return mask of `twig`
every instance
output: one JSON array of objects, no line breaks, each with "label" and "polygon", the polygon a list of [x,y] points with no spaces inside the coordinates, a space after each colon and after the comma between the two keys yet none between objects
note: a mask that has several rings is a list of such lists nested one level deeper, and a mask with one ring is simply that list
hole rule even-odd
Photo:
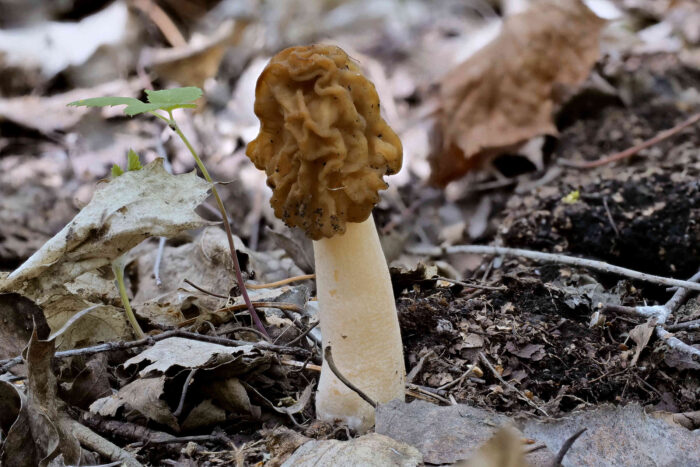
[{"label": "twig", "polygon": [[697,320],[692,320],[678,323],[666,326],[667,331],[690,330],[700,329],[700,319],[695,319]]},{"label": "twig", "polygon": [[295,344],[309,334],[314,328],[320,324],[320,321],[316,321],[298,336],[291,341],[286,344],[286,345],[291,346]]},{"label": "twig", "polygon": [[[53,358],[60,359],[85,355],[90,355],[105,352],[130,349],[131,348],[155,344],[155,342],[172,337],[182,337],[205,342],[217,343],[217,344],[236,347],[240,346],[249,345],[256,349],[283,354],[298,355],[305,358],[313,355],[310,351],[298,347],[294,347],[275,345],[265,341],[253,342],[199,334],[179,329],[164,332],[155,336],[149,336],[143,339],[132,341],[119,341],[100,344],[93,346],[56,352]],[[13,358],[4,360],[0,360],[0,374],[5,372],[12,367],[22,363],[22,356],[18,356]]]},{"label": "twig", "polygon": [[693,355],[700,358],[700,350],[692,346],[685,343],[679,339],[675,337],[661,326],[656,326],[656,333],[658,337],[665,341],[666,345],[675,350],[685,353],[689,355]]},{"label": "twig", "polygon": [[501,255],[527,258],[535,261],[556,263],[588,268],[606,273],[615,274],[637,280],[668,286],[676,286],[693,290],[700,291],[700,284],[688,281],[664,277],[640,272],[599,261],[558,254],[540,252],[522,249],[481,245],[459,245],[441,248],[435,247],[413,249],[412,253],[432,255],[466,253],[488,255]]},{"label": "twig", "polygon": [[93,431],[89,428],[76,421],[71,420],[71,432],[82,445],[113,461],[119,461],[121,465],[129,467],[139,467],[143,465],[130,453],[104,438]]},{"label": "twig", "polygon": [[218,294],[203,288],[195,284],[188,279],[184,279],[184,282],[191,286],[197,290],[208,295],[228,300],[231,297]]},{"label": "twig", "polygon": [[[460,377],[437,388],[439,390],[446,390],[457,384],[459,384],[471,374],[474,373],[474,374],[481,373],[481,371],[474,361],[468,368]],[[478,372],[474,370],[479,370]]]},{"label": "twig", "polygon": [[214,332],[215,335],[220,336],[242,331],[254,333],[264,340],[268,339],[257,329],[253,327],[239,326],[232,329],[221,332]]},{"label": "twig", "polygon": [[359,395],[360,397],[374,408],[377,408],[378,404],[368,396],[360,389],[343,376],[333,361],[331,347],[327,345],[324,350],[324,359],[327,363],[329,367],[336,377],[344,384],[350,389]]},{"label": "twig", "polygon": [[493,290],[505,290],[508,289],[504,286],[491,286],[465,282],[463,281],[452,279],[440,276],[437,276],[436,279],[448,282],[453,284],[460,285],[466,288],[476,289]]},{"label": "twig", "polygon": [[419,385],[413,384],[406,384],[406,391],[414,391],[420,394],[422,394],[444,403],[448,405],[452,405],[451,401],[435,393],[434,389],[431,391],[424,387]]},{"label": "twig", "polygon": [[162,260],[164,249],[166,242],[166,237],[160,237],[158,247],[154,264],[153,269],[154,276],[156,285],[159,287],[162,285],[162,281],[160,277],[160,267]]},{"label": "twig", "polygon": [[184,37],[170,17],[152,0],[133,0],[133,6],[145,13],[154,24],[155,24],[172,47],[183,47],[187,46],[187,42]]},{"label": "twig", "polygon": [[184,405],[189,386],[193,378],[197,371],[197,368],[193,368],[189,373],[184,383],[179,403],[177,409],[172,413],[177,419],[183,411]]},{"label": "twig", "polygon": [[228,443],[227,439],[223,436],[219,434],[213,434],[209,435],[197,435],[178,437],[167,439],[149,440],[141,443],[141,441],[129,444],[132,447],[139,447],[149,445],[158,445],[167,444],[195,442],[218,441],[222,443]]},{"label": "twig", "polygon": [[[281,302],[259,302],[251,302],[254,308],[277,308],[283,310],[292,311],[303,315],[304,310],[302,307],[293,303]],[[247,309],[247,304],[236,304],[216,310],[217,313],[234,311],[239,311]]]},{"label": "twig", "polygon": [[548,417],[549,416],[547,412],[541,408],[526,396],[518,389],[513,385],[505,380],[492,365],[489,361],[486,356],[483,352],[479,352],[479,356],[481,360],[484,364],[501,383],[505,385],[511,390],[518,394],[519,398],[527,403],[535,409],[540,412],[544,415]]},{"label": "twig", "polygon": [[[700,350],[683,342],[671,334],[664,326],[669,317],[686,301],[690,293],[689,288],[679,287],[671,298],[666,304],[662,305],[627,307],[616,305],[606,305],[603,310],[609,310],[617,312],[630,313],[637,315],[656,319],[658,324],[655,328],[656,335],[661,339],[671,348],[689,355],[700,357]],[[700,281],[700,270],[689,279],[690,283]],[[674,325],[675,330],[683,329],[683,327],[675,327]]]},{"label": "twig", "polygon": [[270,283],[260,284],[254,284],[246,283],[246,287],[249,289],[254,289],[254,290],[267,288],[271,288],[286,285],[294,282],[306,280],[311,280],[315,279],[315,274],[307,274],[293,277],[281,280]]},{"label": "twig", "polygon": [[669,129],[660,132],[652,138],[618,153],[593,161],[583,162],[564,160],[559,161],[560,164],[569,167],[580,169],[588,169],[598,167],[616,161],[633,156],[642,150],[654,145],[671,137],[688,127],[700,121],[700,113],[696,113],[687,119],[679,124]]},{"label": "twig", "polygon": [[607,198],[605,195],[603,198],[603,203],[609,222],[615,233],[616,237],[619,237],[620,234],[612,215],[608,205]]},{"label": "twig", "polygon": [[52,340],[58,337],[64,333],[68,329],[77,321],[84,316],[97,308],[102,307],[102,304],[97,304],[86,308],[75,314],[57,331],[49,336],[48,341]]},{"label": "twig", "polygon": [[426,360],[430,357],[435,355],[434,350],[429,350],[426,354],[422,356],[418,362],[409,372],[406,377],[406,383],[408,384],[412,383],[416,376],[421,372]]},{"label": "twig", "polygon": [[565,441],[552,463],[552,467],[556,467],[561,466],[561,463],[566,454],[570,449],[575,441],[587,430],[587,428],[583,428],[577,432]]}]

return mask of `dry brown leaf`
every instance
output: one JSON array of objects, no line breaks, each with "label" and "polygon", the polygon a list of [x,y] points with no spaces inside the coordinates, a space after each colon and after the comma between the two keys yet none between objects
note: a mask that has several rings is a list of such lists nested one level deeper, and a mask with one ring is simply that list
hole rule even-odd
[{"label": "dry brown leaf", "polygon": [[81,456],[81,450],[79,442],[74,436],[71,429],[73,421],[64,410],[64,404],[57,396],[57,381],[52,369],[52,361],[55,349],[54,341],[40,341],[35,330],[32,335],[25,356],[28,374],[27,404],[28,422],[31,436],[36,446],[36,465],[45,466],[58,456],[62,455],[64,464],[79,464]]},{"label": "dry brown leaf", "polygon": [[535,136],[557,133],[552,117],[563,90],[568,86],[576,85],[585,80],[599,55],[599,34],[605,22],[586,7],[581,0],[539,0],[527,12],[507,18],[499,36],[448,74],[441,83],[441,115],[437,129],[438,136],[431,160],[431,181],[443,186],[493,157],[513,149]]},{"label": "dry brown leaf", "polygon": [[646,322],[636,326],[630,331],[629,336],[636,344],[635,352],[630,363],[631,366],[635,366],[643,349],[646,347],[656,327],[656,318],[651,318]]},{"label": "dry brown leaf", "polygon": [[395,440],[386,436],[375,433],[371,433],[349,441],[327,440],[313,440],[304,444],[293,453],[281,466],[286,467],[335,466],[339,467],[362,466],[391,466],[414,467],[422,464],[422,457],[419,451],[414,447]]},{"label": "dry brown leaf", "polygon": [[149,419],[166,426],[175,431],[179,431],[180,427],[167,402],[162,398],[166,381],[165,375],[159,377],[138,379],[121,388],[117,394],[96,400],[90,407],[90,411],[106,417],[114,417],[117,413],[123,407],[137,411]]},{"label": "dry brown leaf", "polygon": [[519,433],[513,428],[507,426],[500,429],[492,438],[482,445],[474,456],[467,460],[456,463],[455,466],[462,467],[525,467],[529,466],[525,459],[523,447]]}]

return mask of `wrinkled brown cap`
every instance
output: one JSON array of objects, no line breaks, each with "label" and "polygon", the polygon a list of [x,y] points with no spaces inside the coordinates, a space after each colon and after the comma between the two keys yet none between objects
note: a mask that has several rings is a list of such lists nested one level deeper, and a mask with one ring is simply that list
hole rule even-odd
[{"label": "wrinkled brown cap", "polygon": [[265,170],[268,184],[273,190],[271,204],[276,215],[288,225],[302,228],[314,240],[345,232],[345,222],[360,222],[366,220],[379,198],[378,191],[388,188],[382,177],[397,172],[402,164],[402,147],[399,138],[381,117],[378,95],[372,83],[363,76],[359,68],[342,49],[334,46],[314,45],[285,49],[273,57],[258,79],[256,90],[255,112],[261,123],[260,134],[247,146],[247,154],[258,169]]}]

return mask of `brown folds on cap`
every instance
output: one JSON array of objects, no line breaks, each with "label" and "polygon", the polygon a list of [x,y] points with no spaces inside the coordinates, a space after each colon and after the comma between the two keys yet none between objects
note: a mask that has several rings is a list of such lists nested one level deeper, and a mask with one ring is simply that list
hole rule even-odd
[{"label": "brown folds on cap", "polygon": [[271,204],[277,216],[290,226],[301,227],[313,240],[345,233],[345,222],[361,222],[368,218],[374,205],[379,201],[378,191],[388,188],[382,176],[395,173],[401,168],[402,148],[400,140],[380,115],[379,99],[373,84],[364,77],[359,68],[341,48],[325,45],[286,48],[272,58],[257,82],[255,112],[261,123],[260,134],[248,145],[247,154],[258,169],[265,170],[268,184],[273,190]]}]

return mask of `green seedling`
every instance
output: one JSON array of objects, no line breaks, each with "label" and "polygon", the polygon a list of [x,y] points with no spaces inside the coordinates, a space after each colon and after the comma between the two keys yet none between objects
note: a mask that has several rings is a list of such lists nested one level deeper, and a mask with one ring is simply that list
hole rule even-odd
[{"label": "green seedling", "polygon": [[[195,101],[202,96],[202,90],[196,87],[184,87],[158,91],[146,90],[147,102],[131,97],[102,97],[79,100],[68,104],[70,106],[100,107],[113,106],[125,106],[124,111],[126,115],[131,116],[147,113],[164,121],[178,136],[188,149],[206,180],[212,184],[212,191],[223,220],[224,226],[227,236],[236,277],[242,295],[252,319],[256,326],[265,336],[269,337],[249,298],[243,279],[235,248],[227,212],[210,175],[196,151],[180,128],[173,115],[174,109],[187,108],[196,108]],[[125,172],[119,167],[115,165],[112,169],[112,175]],[[127,167],[131,166],[131,155]],[[123,266],[121,270],[123,280]]]},{"label": "green seedling", "polygon": [[[133,329],[138,339],[144,338],[144,334],[139,324],[131,307],[124,281],[124,273],[126,265],[126,254],[115,259],[112,263],[112,270],[115,277],[117,287],[127,318]],[[127,155],[127,167],[126,171],[131,171],[140,170],[142,166],[140,159],[137,153],[130,149]],[[111,170],[112,177],[116,178],[126,173],[118,164],[114,164]]]}]

